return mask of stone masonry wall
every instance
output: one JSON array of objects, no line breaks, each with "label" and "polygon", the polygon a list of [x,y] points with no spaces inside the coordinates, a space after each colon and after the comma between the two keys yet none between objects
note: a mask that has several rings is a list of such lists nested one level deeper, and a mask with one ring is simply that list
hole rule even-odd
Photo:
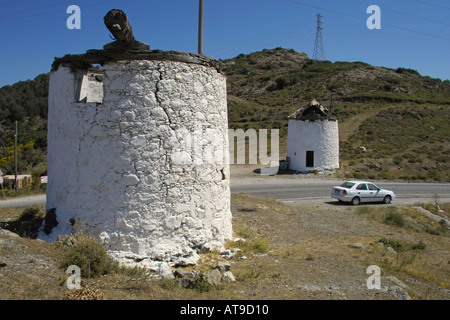
[{"label": "stone masonry wall", "polygon": [[182,62],[141,60],[137,61],[112,61],[91,72],[73,69],[61,63],[50,75],[48,130],[48,171],[47,210],[55,207],[59,224],[49,236],[41,233],[40,238],[55,240],[58,234],[88,229],[99,236],[112,255],[124,262],[150,265],[155,261],[196,262],[199,251],[222,247],[224,242],[232,236],[230,201],[230,183],[227,122],[226,78],[214,68]]}]

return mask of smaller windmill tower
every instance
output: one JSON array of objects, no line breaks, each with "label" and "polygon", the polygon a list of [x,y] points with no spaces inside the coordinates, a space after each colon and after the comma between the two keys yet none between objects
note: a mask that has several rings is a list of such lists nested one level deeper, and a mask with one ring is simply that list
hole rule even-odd
[{"label": "smaller windmill tower", "polygon": [[298,172],[306,172],[315,171],[334,170],[339,168],[339,144],[338,121],[330,112],[315,100],[313,100],[307,105],[297,111],[289,117],[287,149],[287,156],[289,159],[289,169]]}]

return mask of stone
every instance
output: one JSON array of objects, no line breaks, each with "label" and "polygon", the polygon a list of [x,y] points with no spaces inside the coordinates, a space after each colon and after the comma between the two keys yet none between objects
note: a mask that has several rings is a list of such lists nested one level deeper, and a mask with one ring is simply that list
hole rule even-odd
[{"label": "stone", "polygon": [[225,271],[227,272],[223,273],[222,277],[222,281],[229,283],[235,282],[236,280],[234,276],[231,271]]},{"label": "stone", "polygon": [[139,182],[139,178],[134,174],[124,174],[122,177],[121,182],[123,185],[128,186],[137,185]]},{"label": "stone", "polygon": [[163,279],[173,279],[174,277],[174,275],[170,267],[167,263],[163,262],[161,262],[159,266],[159,276]]},{"label": "stone", "polygon": [[402,288],[398,286],[387,284],[388,285],[384,285],[381,287],[381,291],[393,297],[398,300],[411,300],[411,298],[406,291]]},{"label": "stone", "polygon": [[218,262],[214,268],[214,269],[218,269],[221,273],[224,273],[230,270],[231,266],[230,262],[226,261],[221,261],[219,262]]},{"label": "stone", "polygon": [[386,247],[386,250],[391,253],[396,254],[397,254],[397,251],[391,247],[389,246],[390,247]]},{"label": "stone", "polygon": [[359,249],[363,251],[367,251],[366,250],[365,246],[361,243],[352,243],[354,244],[350,244],[349,247],[355,249]]},{"label": "stone", "polygon": [[216,287],[216,286],[220,285],[222,278],[222,273],[217,269],[211,269],[213,270],[209,270],[205,275],[207,282],[212,285]]},{"label": "stone", "polygon": [[175,266],[179,267],[180,266],[184,266],[184,267],[188,266],[192,266],[195,265],[200,256],[194,252],[193,252],[191,256],[187,257],[183,257],[179,258],[175,261]]},{"label": "stone", "polygon": [[194,272],[189,271],[182,269],[176,269],[173,274],[179,285],[184,288],[188,288],[192,286],[198,278],[198,275]]}]

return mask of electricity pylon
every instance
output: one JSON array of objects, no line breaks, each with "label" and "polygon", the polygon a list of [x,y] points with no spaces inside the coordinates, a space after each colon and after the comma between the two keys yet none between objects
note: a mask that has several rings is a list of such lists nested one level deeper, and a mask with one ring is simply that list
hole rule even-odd
[{"label": "electricity pylon", "polygon": [[325,53],[323,44],[322,29],[322,23],[321,18],[322,18],[321,14],[317,14],[317,26],[315,42],[313,57],[314,60],[325,60]]}]

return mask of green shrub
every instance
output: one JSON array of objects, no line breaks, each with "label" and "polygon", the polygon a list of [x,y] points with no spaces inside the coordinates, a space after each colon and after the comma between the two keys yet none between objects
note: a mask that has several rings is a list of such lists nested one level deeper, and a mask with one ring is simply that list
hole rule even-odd
[{"label": "green shrub", "polygon": [[270,246],[267,240],[260,238],[258,238],[250,242],[250,248],[254,251],[260,253],[265,253],[269,251]]},{"label": "green shrub", "polygon": [[405,225],[405,221],[402,215],[395,211],[395,207],[394,209],[389,211],[386,215],[384,222],[389,224],[396,225],[402,227]]},{"label": "green shrub", "polygon": [[34,206],[30,207],[28,207],[24,209],[19,219],[21,221],[27,221],[35,219],[38,216],[39,212],[40,211],[38,207]]},{"label": "green shrub", "polygon": [[79,267],[81,271],[81,276],[87,278],[104,275],[109,273],[113,273],[119,271],[119,264],[108,255],[106,249],[94,238],[88,235],[79,233],[74,235],[75,242],[73,246],[71,246],[66,254],[63,258],[61,263],[61,267],[66,268],[71,265],[75,265]]},{"label": "green shrub", "polygon": [[382,243],[387,247],[389,246],[396,250],[399,253],[407,251],[418,251],[418,250],[422,251],[426,249],[426,245],[421,239],[418,243],[414,244],[413,244],[403,241],[391,238],[382,237],[382,238],[378,241]]},{"label": "green shrub", "polygon": [[207,280],[203,278],[199,278],[194,282],[193,287],[194,289],[200,292],[208,292],[215,287],[207,281]]},{"label": "green shrub", "polygon": [[411,247],[412,250],[424,250],[426,249],[426,245],[421,239],[417,244],[413,244]]}]

